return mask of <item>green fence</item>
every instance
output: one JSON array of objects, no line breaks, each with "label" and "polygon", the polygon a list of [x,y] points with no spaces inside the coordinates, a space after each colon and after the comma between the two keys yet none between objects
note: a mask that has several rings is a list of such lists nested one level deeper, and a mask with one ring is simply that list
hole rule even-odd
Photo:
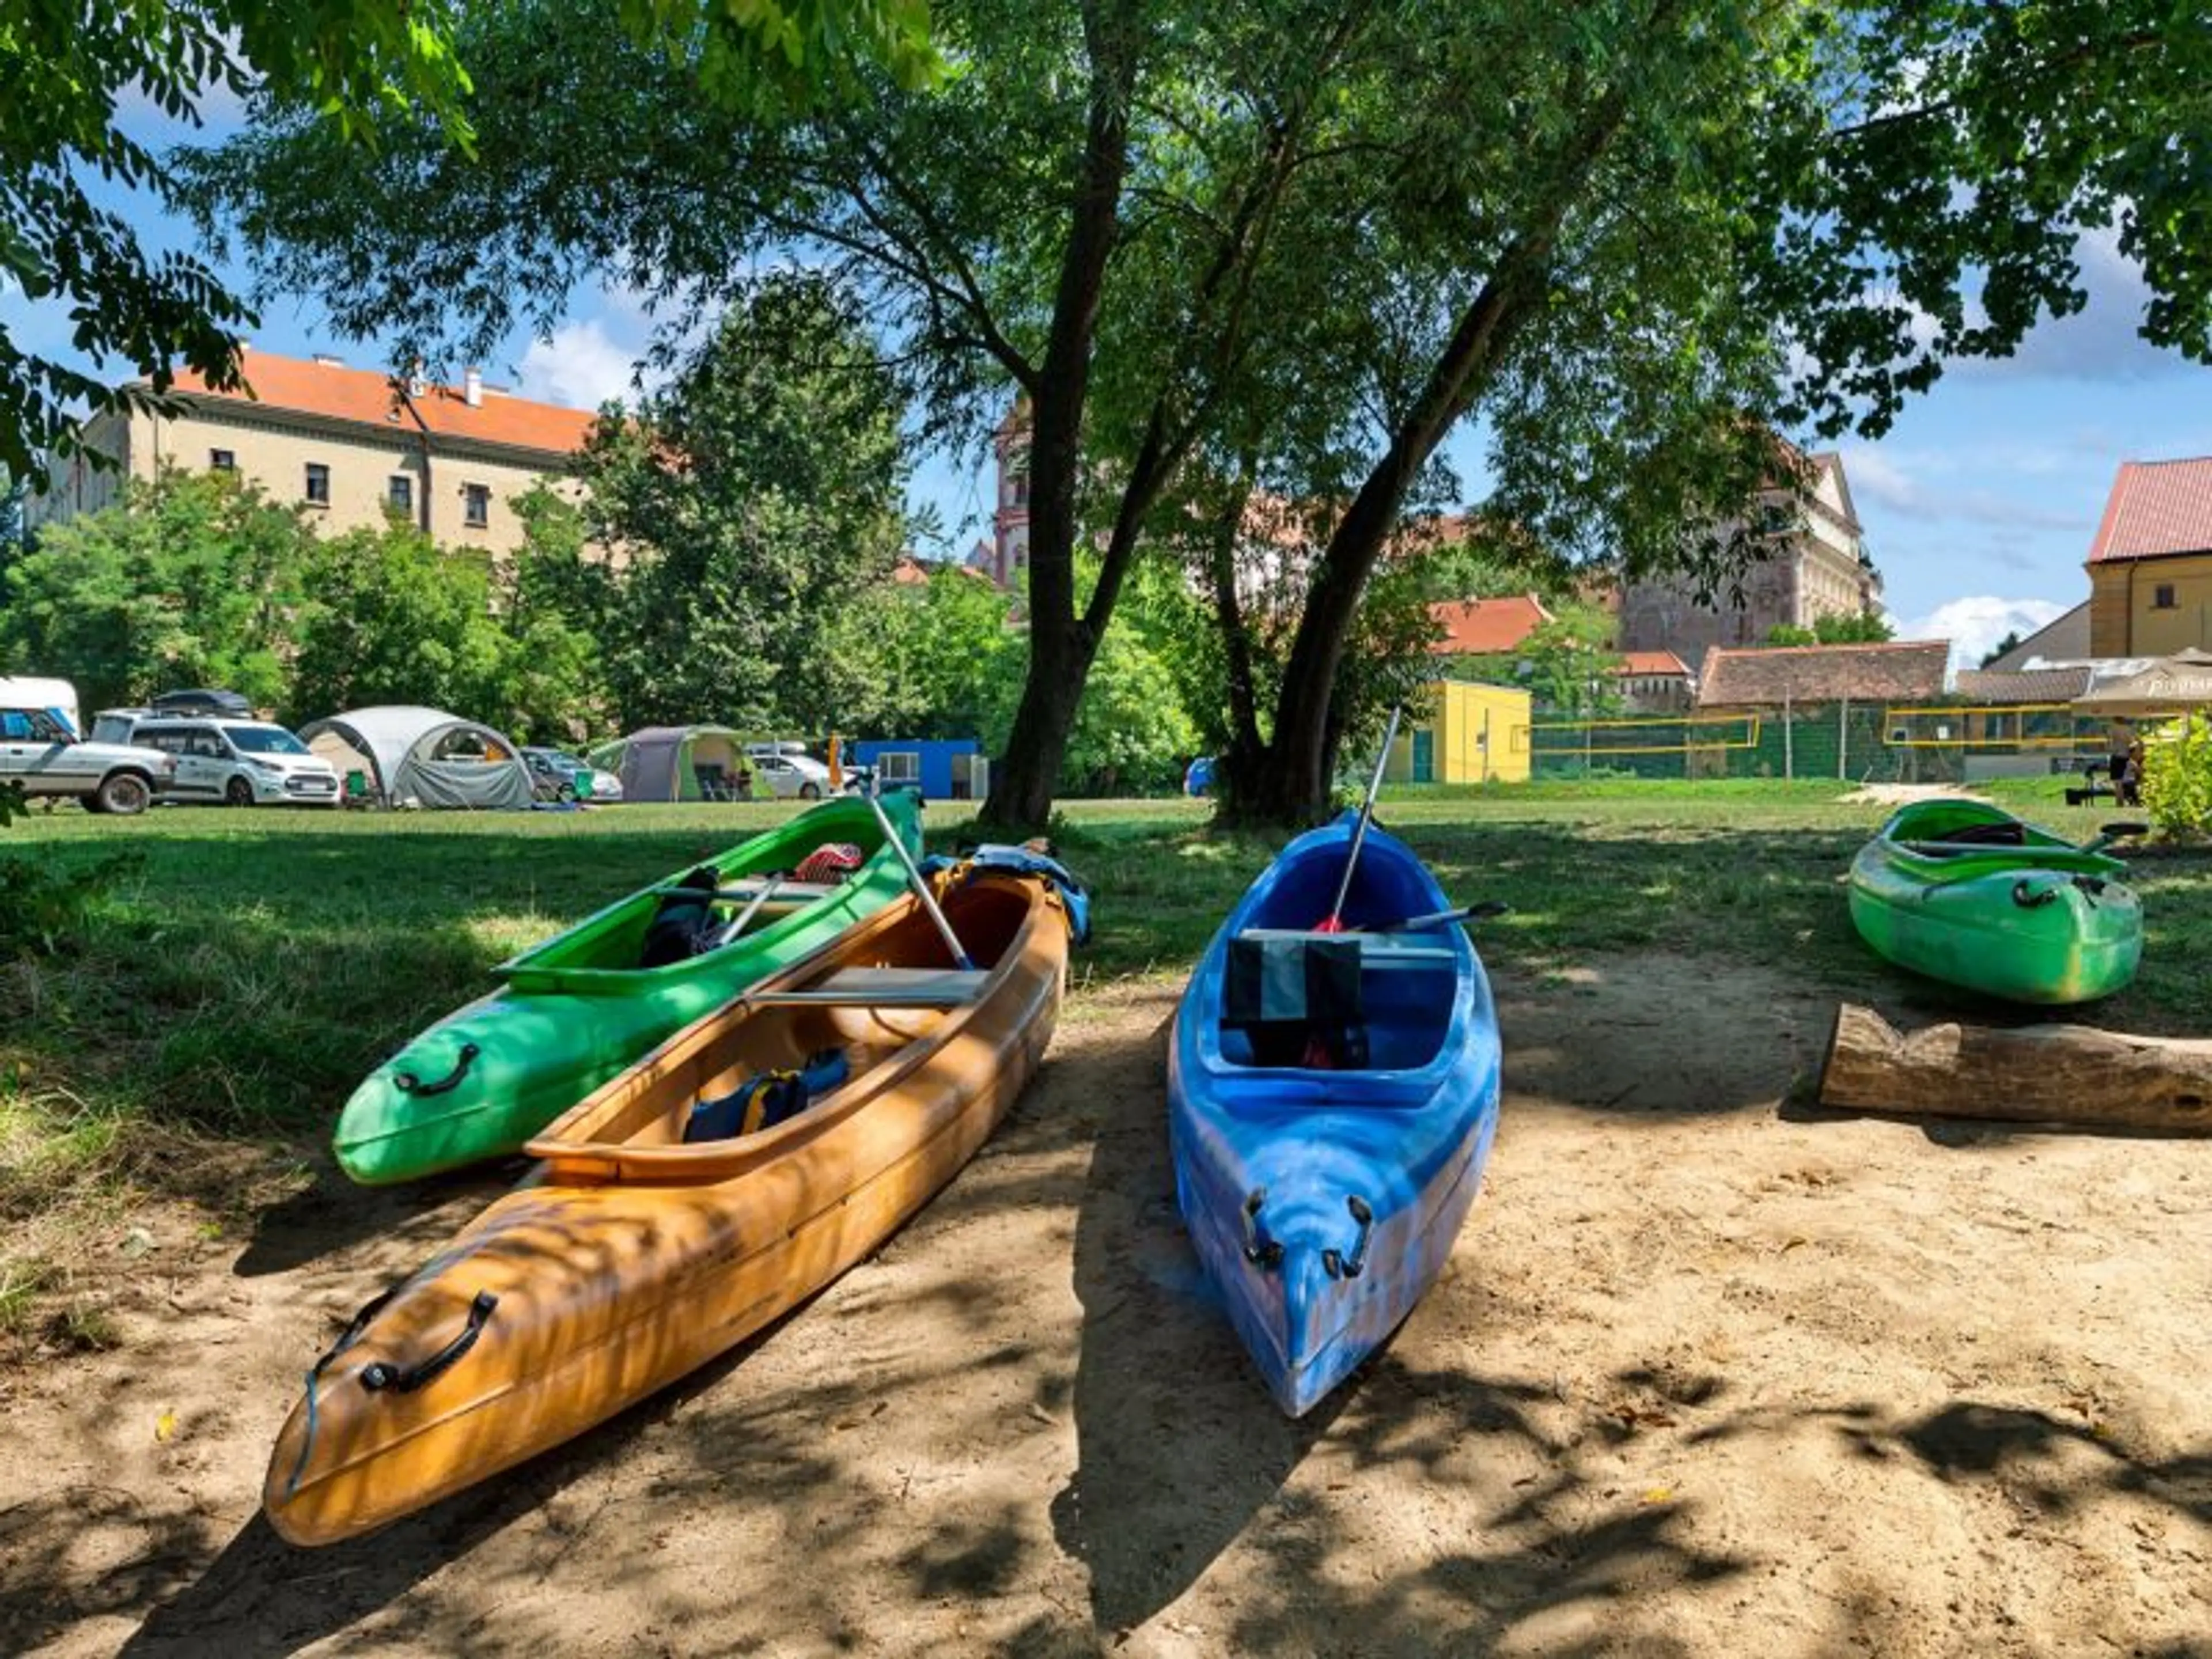
[{"label": "green fence", "polygon": [[1509,734],[1510,741],[1530,757],[1532,776],[1541,779],[1634,776],[1664,779],[1746,778],[1831,778],[1850,781],[1961,783],[1985,777],[2069,772],[2106,754],[2105,725],[2064,705],[1910,707],[1841,702],[1735,714],[1707,714],[1561,720],[1540,718]]}]

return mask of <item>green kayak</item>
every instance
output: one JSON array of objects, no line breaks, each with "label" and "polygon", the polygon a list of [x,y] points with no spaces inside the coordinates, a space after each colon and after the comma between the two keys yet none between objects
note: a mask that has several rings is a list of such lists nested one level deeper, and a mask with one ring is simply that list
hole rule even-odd
[{"label": "green kayak", "polygon": [[[679,1029],[867,916],[905,890],[902,868],[864,799],[830,799],[708,861],[720,874],[716,919],[751,924],[727,944],[662,967],[639,967],[648,929],[673,881],[638,891],[498,967],[502,988],[431,1025],[379,1067],[347,1100],[334,1132],[335,1154],[347,1175],[364,1185],[403,1182],[519,1150],[530,1136]],[[754,907],[770,872],[788,872],[817,848],[833,842],[859,846],[864,864],[834,887],[786,881]],[[901,789],[880,802],[909,852],[920,853],[919,798]]]},{"label": "green kayak", "polygon": [[1850,902],[1854,925],[1874,951],[1898,965],[1960,987],[2019,1002],[2056,1005],[2091,1001],[2123,988],[2136,973],[2142,945],[2140,902],[2124,882],[2125,865],[2090,848],[2079,848],[1985,803],[1942,799],[1904,806],[1856,857],[1850,871]]}]

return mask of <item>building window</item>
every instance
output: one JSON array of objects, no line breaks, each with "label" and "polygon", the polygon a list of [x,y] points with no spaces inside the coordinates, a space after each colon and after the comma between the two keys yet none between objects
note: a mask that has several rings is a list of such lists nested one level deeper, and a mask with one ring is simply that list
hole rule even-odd
[{"label": "building window", "polygon": [[877,781],[887,786],[920,782],[920,756],[918,751],[878,751],[875,762]]},{"label": "building window", "polygon": [[236,461],[234,451],[223,448],[210,449],[209,464],[211,470],[231,471],[236,470]]},{"label": "building window", "polygon": [[404,473],[389,476],[387,485],[387,504],[392,511],[402,515],[411,516],[413,508],[412,477]]},{"label": "building window", "polygon": [[330,471],[326,464],[307,463],[305,468],[305,499],[308,504],[326,507],[330,506]]},{"label": "building window", "polygon": [[2153,608],[2158,610],[2170,610],[2177,608],[2175,586],[2172,584],[2158,584],[2154,588]]},{"label": "building window", "polygon": [[471,483],[464,486],[465,510],[464,521],[466,527],[481,528],[488,526],[490,491],[489,486]]}]

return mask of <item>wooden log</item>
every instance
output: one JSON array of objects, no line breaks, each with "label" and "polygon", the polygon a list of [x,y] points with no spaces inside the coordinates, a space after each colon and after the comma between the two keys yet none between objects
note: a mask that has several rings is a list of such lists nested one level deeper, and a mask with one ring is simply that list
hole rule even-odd
[{"label": "wooden log", "polygon": [[1871,1009],[1847,1003],[1840,1006],[1821,1081],[1820,1101],[1828,1106],[1953,1117],[2132,1127],[2195,1133],[2212,1133],[2212,1042],[2127,1035],[2064,1024],[2001,1029],[1943,1024],[1908,1035],[1899,1032]]}]

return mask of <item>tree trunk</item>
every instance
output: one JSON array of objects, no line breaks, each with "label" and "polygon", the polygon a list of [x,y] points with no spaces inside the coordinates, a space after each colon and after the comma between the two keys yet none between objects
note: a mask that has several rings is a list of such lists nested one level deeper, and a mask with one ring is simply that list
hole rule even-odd
[{"label": "tree trunk", "polygon": [[1244,780],[1243,816],[1291,828],[1316,822],[1329,811],[1333,762],[1330,711],[1337,672],[1365,586],[1411,486],[1442,440],[1486,390],[1515,336],[1540,309],[1547,287],[1547,266],[1560,229],[1626,118],[1627,103],[1617,90],[1599,100],[1558,162],[1557,181],[1502,253],[1480,294],[1463,312],[1451,337],[1376,464],[1333,533],[1308,596],[1286,669],[1268,751],[1254,776]]},{"label": "tree trunk", "polygon": [[1870,1009],[1841,1004],[1822,1079],[1820,1099],[1825,1105],[1942,1116],[2212,1133],[2212,1042],[2131,1036],[2063,1024],[2005,1030],[1943,1024],[1902,1035]]},{"label": "tree trunk", "polygon": [[1030,660],[1021,702],[981,815],[986,823],[1011,830],[1041,830],[1047,823],[1097,637],[1075,612],[1074,556],[1081,438],[1091,353],[1127,163],[1127,116],[1136,65],[1137,27],[1127,9],[1088,6],[1085,14],[1085,33],[1093,68],[1085,157],[1031,414],[1029,589]]}]

